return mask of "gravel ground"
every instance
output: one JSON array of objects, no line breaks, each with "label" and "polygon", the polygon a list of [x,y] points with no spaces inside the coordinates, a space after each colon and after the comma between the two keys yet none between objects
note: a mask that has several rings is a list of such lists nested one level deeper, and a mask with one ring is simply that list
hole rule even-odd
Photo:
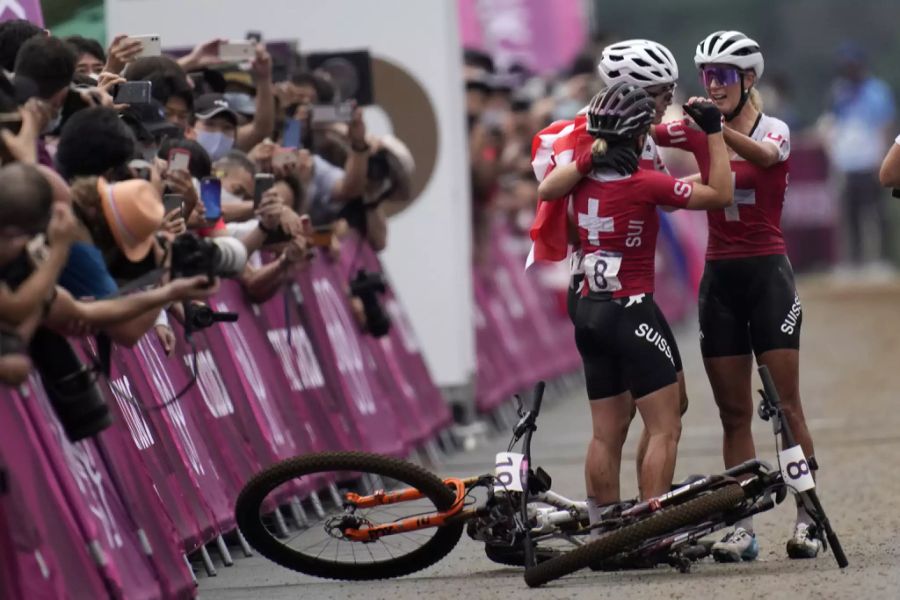
[{"label": "gravel ground", "polygon": [[[830,553],[811,561],[789,561],[783,549],[793,523],[793,510],[788,504],[755,518],[762,553],[756,562],[728,566],[702,561],[687,575],[668,568],[611,574],[582,571],[535,591],[526,588],[520,570],[488,562],[480,545],[465,536],[447,558],[425,571],[393,581],[354,583],[329,582],[290,572],[257,556],[237,559],[234,567],[220,568],[217,578],[200,577],[200,598],[231,599],[264,598],[394,599],[495,598],[520,593],[536,599],[588,598],[602,595],[614,598],[694,598],[716,594],[730,599],[753,598],[900,598],[900,551],[895,539],[900,528],[900,479],[894,469],[900,458],[900,420],[896,390],[900,388],[900,284],[839,284],[826,279],[805,279],[801,284],[804,314],[801,378],[804,405],[817,448],[820,496],[850,560],[850,567],[840,572]],[[566,397],[548,397],[534,442],[534,460],[554,476],[554,489],[570,497],[583,498],[583,454],[589,433],[589,417],[580,389]],[[691,407],[686,416],[676,476],[721,470],[721,434],[717,415],[699,355],[694,327],[683,328],[677,336],[684,359]],[[489,471],[495,451],[504,450],[508,438],[504,432],[469,452],[449,456],[440,470],[441,475],[469,475]],[[770,426],[760,420],[753,426],[760,458],[776,461]],[[626,447],[623,494],[635,494],[634,448],[639,432],[632,431]]]}]

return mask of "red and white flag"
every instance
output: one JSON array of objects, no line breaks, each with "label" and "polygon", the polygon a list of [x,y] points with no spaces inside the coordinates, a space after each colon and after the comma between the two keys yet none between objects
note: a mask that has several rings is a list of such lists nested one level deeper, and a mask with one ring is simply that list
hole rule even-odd
[{"label": "red and white flag", "polygon": [[[532,165],[536,178],[540,183],[555,167],[571,163],[574,159],[576,151],[581,149],[583,144],[589,145],[594,141],[586,132],[586,116],[579,115],[573,120],[556,121],[536,134],[532,143]],[[565,259],[568,253],[568,202],[567,198],[549,199],[539,198],[535,219],[529,231],[533,244],[526,262],[526,269],[537,261],[559,261]]]}]

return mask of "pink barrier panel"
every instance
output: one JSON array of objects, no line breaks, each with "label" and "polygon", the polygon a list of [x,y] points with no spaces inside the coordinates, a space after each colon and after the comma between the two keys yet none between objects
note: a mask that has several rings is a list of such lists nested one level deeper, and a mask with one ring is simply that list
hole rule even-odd
[{"label": "pink barrier panel", "polygon": [[182,545],[178,537],[168,509],[163,503],[134,443],[121,421],[117,421],[114,426],[104,431],[96,440],[97,447],[109,472],[117,484],[117,488],[129,514],[139,527],[138,536],[146,539],[147,546],[150,550],[149,559],[160,576],[158,580],[165,598],[193,598],[196,594],[196,585],[180,551]]},{"label": "pink barrier panel", "polygon": [[[146,553],[146,549],[113,481],[92,440],[84,440],[75,444],[69,441],[55,415],[38,380],[34,377],[31,382],[29,399],[21,404],[50,463],[50,469],[42,473],[42,477],[55,478],[62,491],[62,496],[72,511],[105,580],[111,597],[148,599],[162,597],[157,574]],[[62,551],[56,557],[62,560]]]},{"label": "pink barrier panel", "polygon": [[[217,310],[238,312],[240,317],[237,322],[220,324],[205,331],[211,350],[229,389],[245,389],[245,394],[234,394],[236,411],[244,422],[245,432],[257,455],[266,466],[280,460],[312,452],[345,448],[351,436],[345,419],[337,432],[327,418],[328,401],[318,397],[324,385],[317,359],[306,334],[293,318],[291,344],[287,344],[286,330],[268,329],[264,319],[254,317],[254,313],[262,313],[262,307],[247,304],[240,286],[234,282],[222,282],[221,291],[211,303]],[[279,502],[294,494],[304,498],[314,488],[326,483],[322,478],[305,478],[281,489]]]},{"label": "pink barrier panel", "polygon": [[310,451],[312,443],[307,430],[300,426],[292,427],[282,393],[290,387],[276,366],[278,360],[260,331],[237,283],[223,280],[219,293],[211,303],[215,309],[223,312],[234,311],[241,315],[237,322],[220,324],[205,332],[213,356],[228,389],[233,391],[236,412],[245,425],[245,432],[255,453],[266,465]]},{"label": "pink barrier panel", "polygon": [[[235,402],[221,374],[226,369],[220,369],[215,362],[205,335],[199,332],[193,334],[194,349],[184,339],[184,331],[174,319],[171,325],[179,342],[174,353],[179,364],[170,369],[183,375],[186,381],[190,379],[196,350],[197,381],[189,396],[194,400],[188,400],[191,410],[201,421],[199,430],[211,453],[216,457],[229,499],[234,500],[245,483],[262,469],[261,461],[255,455],[245,430],[251,423],[243,422],[236,413]],[[240,388],[230,388],[239,393]]]},{"label": "pink barrier panel", "polygon": [[475,394],[477,408],[483,412],[491,411],[520,388],[519,374],[527,371],[515,364],[515,355],[518,350],[518,342],[515,337],[509,338],[506,333],[512,330],[499,322],[506,316],[505,310],[491,288],[489,280],[476,269],[473,273],[475,304],[477,367],[477,376]]},{"label": "pink barrier panel", "polygon": [[191,496],[191,503],[209,511],[210,516],[205,519],[195,511],[198,523],[202,528],[202,542],[208,541],[221,532],[229,531],[234,527],[233,502],[235,495],[228,481],[220,456],[211,453],[205,440],[206,428],[197,414],[197,403],[202,401],[194,388],[178,401],[172,400],[187,384],[188,378],[176,363],[177,359],[166,357],[155,336],[144,336],[133,349],[116,347],[114,354],[120,356],[137,389],[145,417],[154,423],[172,452],[172,460],[187,477],[187,482],[182,476],[177,485]]},{"label": "pink barrier panel", "polygon": [[554,378],[576,371],[581,363],[575,344],[571,322],[555,309],[558,292],[545,288],[536,271],[524,272],[525,257],[516,239],[506,227],[498,224],[492,229],[490,265],[476,266],[473,270],[476,311],[476,344],[478,360],[476,387],[476,406],[481,411],[490,411],[512,394],[527,388],[538,380]]},{"label": "pink barrier panel", "polygon": [[495,288],[502,297],[509,310],[510,319],[517,332],[524,338],[524,350],[531,368],[529,385],[539,380],[551,379],[572,371],[561,343],[574,348],[574,335],[567,335],[563,340],[554,332],[550,320],[552,316],[541,303],[541,296],[549,293],[541,288],[535,276],[528,276],[523,268],[524,256],[517,252],[518,241],[505,228],[495,225],[492,237]]},{"label": "pink barrier panel", "polygon": [[346,282],[339,279],[333,268],[321,259],[313,261],[309,268],[297,279],[303,300],[303,312],[307,319],[313,341],[323,359],[325,378],[355,427],[360,446],[370,451],[397,456],[408,453],[409,431],[403,427],[391,405],[378,395],[378,384],[370,375],[357,326],[347,306]]},{"label": "pink barrier panel", "polygon": [[[3,470],[2,461],[2,452],[0,452],[0,599],[9,600],[25,597],[19,585],[19,578],[14,547],[14,542],[9,524],[4,509],[4,503],[2,499],[2,495],[9,493],[6,489],[8,474]],[[4,395],[0,393],[0,401],[9,401]]]},{"label": "pink barrier panel", "polygon": [[[143,409],[144,403],[150,403],[153,396],[151,389],[138,369],[137,360],[132,351],[119,348],[113,353],[110,378],[110,387],[114,400],[111,404],[115,420],[114,428],[121,428],[123,423],[130,435],[133,446],[138,454],[171,521],[184,552],[191,552],[216,536],[217,532],[212,515],[189,472],[190,467],[182,461],[175,442],[161,425],[162,416],[157,413],[145,413]],[[134,367],[126,371],[125,366]]]},{"label": "pink barrier panel", "polygon": [[[402,398],[413,414],[417,414],[417,421],[425,437],[449,425],[452,415],[446,402],[430,376],[420,349],[420,345],[406,313],[388,282],[388,288],[383,297],[384,308],[390,316],[392,324],[388,335],[377,339],[370,336],[363,336],[378,361],[385,366],[386,370],[379,368],[379,372],[386,383],[386,387],[393,387],[398,398]],[[371,272],[380,272],[387,278],[379,259],[368,243],[363,243],[357,236],[353,235],[345,239],[340,260],[340,273],[352,277],[355,273],[354,268],[362,267]]]},{"label": "pink barrier panel", "polygon": [[269,346],[276,354],[289,383],[285,390],[289,390],[290,420],[307,431],[311,451],[354,449],[365,440],[356,429],[354,419],[345,397],[335,395],[328,381],[332,374],[328,369],[328,362],[332,359],[323,348],[314,343],[307,306],[302,310],[298,310],[294,297],[294,291],[292,285],[287,296],[281,294],[256,307],[260,314],[256,321],[265,333]]},{"label": "pink barrier panel", "polygon": [[[251,307],[245,300],[239,285],[232,281],[222,281],[219,293],[211,303],[217,310],[238,312],[242,317],[233,323],[223,323],[210,329],[206,334],[210,340],[212,352],[220,371],[227,380],[240,379],[238,386],[228,383],[229,388],[244,390],[237,405],[239,411],[246,412],[245,421],[255,423],[255,427],[247,427],[258,455],[262,456],[268,450],[272,462],[324,448],[320,434],[303,419],[308,412],[300,402],[300,414],[293,400],[293,391],[303,386],[297,361],[293,356],[281,357],[274,349],[280,339],[278,334],[273,335],[265,330],[253,316],[259,309],[258,305]],[[276,339],[276,345],[270,344],[269,338]]]},{"label": "pink barrier panel", "polygon": [[15,573],[15,581],[19,594],[11,597],[44,600],[67,597],[78,598],[103,598],[108,593],[95,561],[88,551],[88,543],[62,490],[35,430],[23,409],[24,400],[15,392],[0,387],[0,422],[5,426],[0,440],[0,463],[7,474],[8,493],[0,495],[0,504],[8,522],[11,545],[4,544],[0,551],[5,555],[3,560]]},{"label": "pink barrier panel", "polygon": [[550,329],[555,339],[554,348],[559,353],[560,361],[564,366],[563,373],[572,373],[582,368],[582,361],[574,341],[574,330],[566,309],[567,290],[563,290],[560,297],[560,290],[549,287],[541,272],[547,266],[537,265],[529,269],[528,273],[537,283],[540,292],[538,299],[541,313],[548,321]]}]

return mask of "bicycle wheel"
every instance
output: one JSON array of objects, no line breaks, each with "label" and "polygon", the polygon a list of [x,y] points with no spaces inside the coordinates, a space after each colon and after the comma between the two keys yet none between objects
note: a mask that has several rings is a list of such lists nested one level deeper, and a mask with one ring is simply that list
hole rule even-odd
[{"label": "bicycle wheel", "polygon": [[[236,520],[247,541],[265,557],[284,567],[318,577],[349,580],[368,580],[392,578],[412,573],[434,564],[452,550],[462,534],[463,523],[384,536],[368,542],[354,541],[343,535],[347,528],[359,529],[448,510],[456,499],[456,494],[434,475],[417,466],[401,460],[361,452],[338,452],[307,455],[280,462],[260,473],[250,480],[239,495],[236,507]],[[323,476],[336,483],[341,498],[348,492],[370,493],[365,482],[373,480],[383,482],[385,489],[415,488],[423,495],[421,499],[362,509],[345,502],[340,506],[323,502],[324,516],[310,520],[309,525],[285,539],[280,539],[266,527],[262,506],[268,496],[297,479],[311,476]]]},{"label": "bicycle wheel", "polygon": [[525,579],[529,587],[537,587],[595,563],[608,559],[621,552],[637,546],[648,539],[663,535],[705,519],[710,516],[725,512],[741,503],[745,498],[743,490],[739,484],[731,484],[687,501],[682,504],[661,510],[644,519],[603,535],[599,538],[559,557],[546,561],[526,570]]}]

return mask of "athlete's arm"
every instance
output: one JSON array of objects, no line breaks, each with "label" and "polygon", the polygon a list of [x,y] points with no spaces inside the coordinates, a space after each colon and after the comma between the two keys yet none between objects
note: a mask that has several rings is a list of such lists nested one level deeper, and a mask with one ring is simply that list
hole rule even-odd
[{"label": "athlete's arm", "polygon": [[572,162],[567,164],[553,168],[551,171],[538,186],[538,197],[544,200],[553,200],[564,197],[569,193],[582,178],[583,174],[579,171],[577,162]]},{"label": "athlete's arm", "polygon": [[724,139],[727,145],[732,149],[740,156],[746,160],[762,168],[767,168],[777,164],[781,160],[778,146],[767,141],[758,142],[748,136],[727,127],[723,129]]},{"label": "athlete's arm", "polygon": [[[879,179],[882,186],[892,188],[900,188],[900,144],[895,140],[884,159],[880,169]],[[900,140],[900,135],[897,139]]]},{"label": "athlete's arm", "polygon": [[710,159],[710,167],[708,184],[703,184],[698,182],[693,184],[693,191],[685,207],[690,210],[704,210],[725,208],[733,203],[733,183],[729,157],[723,134],[719,132],[707,134]]},{"label": "athlete's arm", "polygon": [[730,205],[733,200],[733,182],[728,152],[722,130],[722,115],[712,102],[704,99],[691,99],[687,104],[683,105],[685,112],[706,133],[709,157],[709,174],[707,184],[695,183],[687,201],[686,209],[694,210],[720,209]]}]

